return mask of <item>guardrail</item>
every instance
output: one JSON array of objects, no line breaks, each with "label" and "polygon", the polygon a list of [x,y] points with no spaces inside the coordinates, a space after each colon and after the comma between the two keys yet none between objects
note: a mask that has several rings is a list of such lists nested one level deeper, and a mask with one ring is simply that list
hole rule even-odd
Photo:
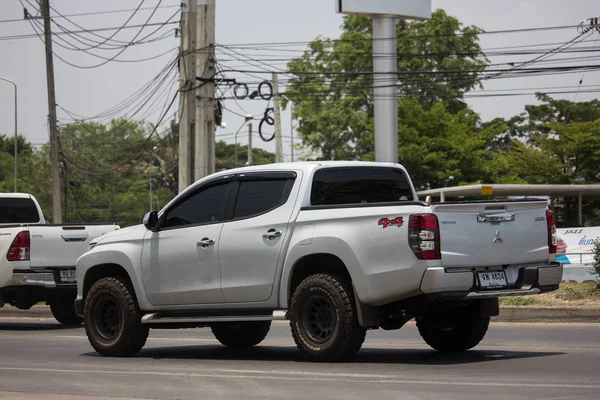
[{"label": "guardrail", "polygon": [[[594,264],[594,253],[587,252],[585,253],[580,252],[576,253],[572,253],[566,252],[568,253],[560,253],[556,256],[568,256],[571,266],[575,266],[592,267]],[[573,257],[580,262],[571,261]],[[584,256],[588,256],[586,257],[584,262],[584,260]]]}]

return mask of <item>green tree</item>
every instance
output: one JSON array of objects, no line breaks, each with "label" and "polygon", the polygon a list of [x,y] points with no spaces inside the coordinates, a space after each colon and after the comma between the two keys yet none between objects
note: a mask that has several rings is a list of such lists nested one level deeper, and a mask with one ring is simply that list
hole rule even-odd
[{"label": "green tree", "polygon": [[[463,98],[464,93],[480,84],[478,73],[486,67],[487,61],[478,43],[479,27],[463,26],[457,19],[447,15],[443,10],[436,10],[429,21],[419,22],[397,21],[398,46],[399,94],[399,161],[415,168],[408,168],[416,176],[419,187],[436,186],[451,174],[467,181],[477,180],[478,176],[462,169],[472,164],[481,164],[480,160],[475,159],[492,139],[488,133],[496,128],[482,129],[477,116],[468,110]],[[303,55],[291,61],[288,66],[293,75],[285,95],[294,103],[294,116],[299,120],[298,133],[305,145],[322,155],[322,159],[372,159],[374,151],[373,124],[373,85],[382,84],[368,71],[372,71],[372,26],[369,17],[347,16],[343,21],[341,38],[334,40],[319,38],[310,43],[309,48]],[[423,159],[428,160],[429,165],[442,167],[435,171],[417,171]],[[417,120],[413,111],[421,118],[439,118],[431,121]],[[467,153],[459,154],[463,150],[473,150],[473,158]],[[478,170],[490,169],[482,165],[477,165]],[[451,165],[445,164],[449,160],[453,160]]]},{"label": "green tree", "polygon": [[[525,106],[525,112],[504,122],[504,131],[498,135],[497,140],[506,157],[508,167],[502,180],[521,183],[568,184],[584,184],[600,182],[600,174],[598,167],[600,160],[600,101],[576,102],[554,99],[541,93],[536,96],[540,104]],[[561,226],[577,226],[577,197],[565,197],[555,200]],[[600,201],[592,198],[584,198],[584,219],[590,224],[600,223],[600,216],[597,211],[600,206]]]},{"label": "green tree", "polygon": [[[235,144],[228,144],[223,141],[218,141],[215,148],[216,158],[216,170],[219,171],[225,169],[230,169],[235,167]],[[261,165],[275,162],[275,154],[260,148],[253,148],[253,165]],[[246,145],[238,145],[238,168],[246,165],[248,158],[247,154],[248,148]]]}]

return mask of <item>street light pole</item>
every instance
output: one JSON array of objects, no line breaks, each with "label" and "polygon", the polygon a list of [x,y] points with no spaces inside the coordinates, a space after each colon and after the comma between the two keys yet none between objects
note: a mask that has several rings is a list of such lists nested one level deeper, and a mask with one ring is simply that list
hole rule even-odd
[{"label": "street light pole", "polygon": [[18,140],[17,111],[17,87],[16,83],[6,78],[0,77],[0,80],[7,82],[12,84],[14,88],[14,192],[17,192],[18,170],[17,158],[18,156]]},{"label": "street light pole", "polygon": [[290,101],[290,126],[291,146],[291,162],[294,162],[294,135],[293,118],[294,106],[293,102]]},{"label": "street light pole", "polygon": [[235,166],[237,169],[238,165],[238,147],[237,136],[238,134],[245,125],[248,122],[254,119],[254,117],[248,114],[245,117],[244,123],[241,125],[239,129],[235,132],[234,137],[234,148]]}]

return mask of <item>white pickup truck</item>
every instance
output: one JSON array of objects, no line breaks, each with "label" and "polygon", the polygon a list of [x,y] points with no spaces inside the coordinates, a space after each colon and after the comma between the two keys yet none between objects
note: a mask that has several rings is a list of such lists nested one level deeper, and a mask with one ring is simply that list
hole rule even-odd
[{"label": "white pickup truck", "polygon": [[88,250],[90,241],[94,238],[119,228],[116,224],[66,224],[60,225],[46,224],[41,208],[33,195],[22,193],[0,193],[0,308],[7,304],[23,309],[28,309],[39,302],[47,302],[55,318],[61,323],[67,325],[81,324],[82,320],[74,311],[74,302],[76,291],[75,263],[78,257]]},{"label": "white pickup truck", "polygon": [[554,217],[545,200],[532,200],[429,204],[419,201],[405,168],[397,164],[350,162],[309,162],[250,167],[221,172],[198,181],[177,196],[159,212],[147,213],[144,224],[107,234],[92,243],[93,248],[77,261],[77,296],[75,308],[84,319],[87,336],[95,351],[106,356],[126,356],[136,354],[144,345],[150,328],[210,327],[218,340],[224,345],[237,348],[255,346],[266,337],[272,321],[288,319],[297,347],[309,361],[336,361],[351,357],[361,348],[367,329],[399,329],[413,317],[424,340],[439,351],[464,351],[477,345],[486,333],[491,316],[498,315],[498,296],[537,294],[557,289],[562,277],[562,266],[554,260],[556,250]]}]

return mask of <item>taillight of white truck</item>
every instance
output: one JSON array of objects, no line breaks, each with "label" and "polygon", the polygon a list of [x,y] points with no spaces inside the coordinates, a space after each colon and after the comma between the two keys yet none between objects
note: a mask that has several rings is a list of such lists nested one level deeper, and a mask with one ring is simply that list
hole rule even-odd
[{"label": "taillight of white truck", "polygon": [[30,260],[30,235],[28,231],[22,231],[17,234],[12,243],[9,249],[6,257],[8,261],[25,261]]},{"label": "taillight of white truck", "polygon": [[409,245],[417,258],[423,260],[430,260],[441,259],[440,239],[440,235],[438,219],[435,214],[415,214],[409,216],[408,237]]},{"label": "taillight of white truck", "polygon": [[550,210],[546,210],[546,218],[548,230],[548,240],[549,254],[553,254],[557,253],[557,237],[555,219],[554,213]]}]

